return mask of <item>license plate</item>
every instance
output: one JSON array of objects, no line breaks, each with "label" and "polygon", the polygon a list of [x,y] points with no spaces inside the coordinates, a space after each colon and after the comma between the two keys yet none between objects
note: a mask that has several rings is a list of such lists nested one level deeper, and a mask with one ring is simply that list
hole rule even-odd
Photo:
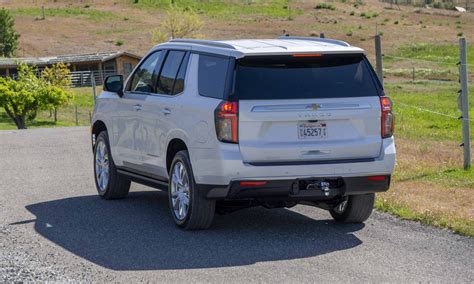
[{"label": "license plate", "polygon": [[301,139],[322,139],[327,137],[327,124],[324,122],[319,122],[311,123],[305,122],[303,123],[299,123],[298,126],[298,138]]}]

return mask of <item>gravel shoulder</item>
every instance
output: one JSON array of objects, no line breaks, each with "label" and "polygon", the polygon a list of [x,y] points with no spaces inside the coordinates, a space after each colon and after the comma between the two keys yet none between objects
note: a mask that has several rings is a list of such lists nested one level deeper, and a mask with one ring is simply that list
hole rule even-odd
[{"label": "gravel shoulder", "polygon": [[473,239],[376,212],[364,225],[342,225],[334,223],[326,211],[299,205],[291,209],[273,209],[255,208],[217,217],[212,230],[195,232],[182,232],[174,226],[168,211],[166,194],[134,183],[129,199],[105,202],[96,196],[92,173],[92,158],[87,127],[71,128],[39,129],[20,131],[0,131],[0,281],[126,281],[207,282],[340,281],[401,281],[474,282],[474,243]]}]

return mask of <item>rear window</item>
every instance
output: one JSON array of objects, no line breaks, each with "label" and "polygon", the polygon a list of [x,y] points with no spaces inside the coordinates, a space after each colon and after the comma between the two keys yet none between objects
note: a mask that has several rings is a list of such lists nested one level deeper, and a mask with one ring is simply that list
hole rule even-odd
[{"label": "rear window", "polygon": [[373,77],[372,70],[361,53],[353,55],[328,55],[305,57],[295,57],[290,55],[280,56],[272,56],[246,57],[238,61],[236,74],[235,93],[238,99],[245,100],[268,99],[297,99],[320,98],[332,98],[378,96],[378,89]]}]

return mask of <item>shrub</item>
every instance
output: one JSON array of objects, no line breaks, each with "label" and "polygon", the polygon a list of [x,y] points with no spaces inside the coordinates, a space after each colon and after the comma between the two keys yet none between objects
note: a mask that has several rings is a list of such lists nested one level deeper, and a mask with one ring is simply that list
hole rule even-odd
[{"label": "shrub", "polygon": [[319,3],[321,4],[317,4],[314,8],[315,9],[323,9],[334,10],[336,9],[333,5],[325,3]]},{"label": "shrub", "polygon": [[462,37],[463,36],[463,32],[461,32],[457,33],[458,38],[459,37]]},{"label": "shrub", "polygon": [[117,40],[115,43],[116,46],[121,46],[125,43],[121,40]]},{"label": "shrub", "polygon": [[399,24],[399,21],[395,21],[394,24],[397,25]]},{"label": "shrub", "polygon": [[348,31],[346,34],[346,36],[350,36],[349,37],[353,35],[353,32],[352,31]]},{"label": "shrub", "polygon": [[353,12],[352,10],[350,13],[350,16],[354,16],[355,14],[354,10]]},{"label": "shrub", "polygon": [[162,21],[159,27],[153,31],[152,37],[154,42],[159,43],[168,41],[171,38],[182,38],[186,37],[190,38],[195,37],[200,37],[196,33],[202,28],[203,24],[201,20],[198,15],[189,9],[183,10],[179,10],[176,8],[174,8],[169,11],[166,19]]}]

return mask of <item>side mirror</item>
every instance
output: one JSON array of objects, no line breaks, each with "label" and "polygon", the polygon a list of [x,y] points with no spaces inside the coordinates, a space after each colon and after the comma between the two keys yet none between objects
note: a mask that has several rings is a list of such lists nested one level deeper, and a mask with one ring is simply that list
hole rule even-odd
[{"label": "side mirror", "polygon": [[123,76],[121,75],[110,75],[112,76],[107,76],[104,81],[104,85],[103,89],[106,91],[116,93],[121,97],[123,96]]}]

